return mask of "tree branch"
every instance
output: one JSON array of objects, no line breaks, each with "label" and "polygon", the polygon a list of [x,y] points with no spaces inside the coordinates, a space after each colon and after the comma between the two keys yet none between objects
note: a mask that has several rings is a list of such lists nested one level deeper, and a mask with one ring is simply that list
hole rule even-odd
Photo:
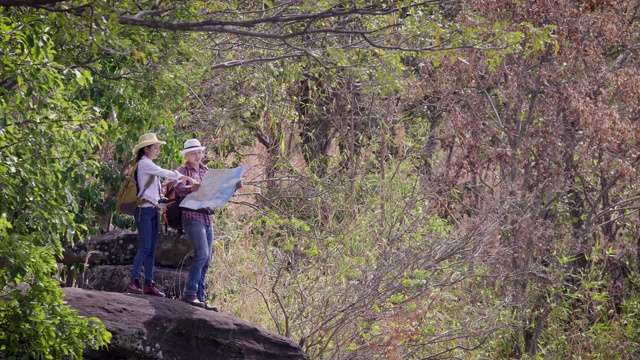
[{"label": "tree branch", "polygon": [[228,68],[250,64],[259,63],[265,63],[279,60],[287,58],[291,58],[303,56],[307,53],[301,51],[297,51],[299,52],[295,52],[278,56],[257,58],[251,59],[235,60],[229,61],[222,63],[216,64],[211,67],[211,69]]},{"label": "tree branch", "polygon": [[38,7],[55,4],[67,1],[68,0],[0,0],[0,6],[9,7]]}]

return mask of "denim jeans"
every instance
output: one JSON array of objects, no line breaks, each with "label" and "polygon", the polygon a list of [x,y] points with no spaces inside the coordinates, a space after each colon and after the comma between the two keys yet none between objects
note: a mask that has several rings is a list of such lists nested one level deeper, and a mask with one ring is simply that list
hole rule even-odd
[{"label": "denim jeans", "polygon": [[131,279],[139,279],[142,266],[144,265],[145,275],[144,284],[150,284],[153,279],[153,275],[155,255],[158,238],[158,227],[159,222],[158,209],[154,207],[137,207],[135,213],[135,218],[138,230],[139,246],[133,264]]},{"label": "denim jeans", "polygon": [[192,262],[189,269],[188,277],[184,294],[187,295],[195,295],[201,301],[205,301],[205,278],[211,261],[213,249],[213,231],[212,226],[207,226],[196,220],[188,219],[183,222],[183,229],[188,236],[192,244],[194,255]]}]

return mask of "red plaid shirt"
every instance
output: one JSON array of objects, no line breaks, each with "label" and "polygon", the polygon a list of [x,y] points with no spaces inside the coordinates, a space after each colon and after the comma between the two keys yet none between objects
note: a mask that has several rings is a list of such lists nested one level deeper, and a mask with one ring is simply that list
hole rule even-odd
[{"label": "red plaid shirt", "polygon": [[[201,163],[198,171],[187,162],[176,171],[182,174],[188,176],[201,183],[203,177],[209,169]],[[192,219],[200,222],[207,226],[212,225],[212,217],[208,214],[190,211],[183,209],[182,214],[182,220],[183,224],[187,219]],[[180,182],[175,187],[176,192],[179,196],[183,197],[192,192],[191,188],[186,187],[186,182]],[[210,208],[206,208],[207,210],[211,210]]]}]

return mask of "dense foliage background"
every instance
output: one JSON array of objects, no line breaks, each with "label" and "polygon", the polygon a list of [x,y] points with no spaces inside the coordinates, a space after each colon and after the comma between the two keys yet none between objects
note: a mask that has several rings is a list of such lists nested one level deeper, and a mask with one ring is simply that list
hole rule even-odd
[{"label": "dense foliage background", "polygon": [[185,139],[197,135],[207,147],[210,167],[248,165],[246,186],[217,218],[215,231],[220,247],[210,279],[214,301],[222,310],[296,340],[313,359],[542,358],[638,358],[639,350],[640,235],[637,227],[640,87],[640,2],[608,0],[508,1],[504,0],[364,1],[112,1],[0,0],[0,188],[0,355],[39,358],[81,357],[84,348],[105,346],[111,338],[98,319],[84,319],[64,304],[59,286],[62,271],[54,260],[64,246],[119,227],[132,227],[131,219],[114,213],[114,197],[138,136],[152,130],[167,142],[157,163],[174,168],[181,162],[179,150]]}]

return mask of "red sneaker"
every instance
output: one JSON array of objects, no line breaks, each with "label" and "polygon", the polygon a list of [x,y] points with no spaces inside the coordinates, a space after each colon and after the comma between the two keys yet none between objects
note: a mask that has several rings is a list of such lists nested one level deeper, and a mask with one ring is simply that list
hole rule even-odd
[{"label": "red sneaker", "polygon": [[151,283],[144,286],[144,294],[162,297],[165,297],[165,294],[157,289],[154,282],[151,282]]},{"label": "red sneaker", "polygon": [[138,279],[132,279],[125,291],[126,292],[132,294],[143,294],[143,289],[140,287]]}]

